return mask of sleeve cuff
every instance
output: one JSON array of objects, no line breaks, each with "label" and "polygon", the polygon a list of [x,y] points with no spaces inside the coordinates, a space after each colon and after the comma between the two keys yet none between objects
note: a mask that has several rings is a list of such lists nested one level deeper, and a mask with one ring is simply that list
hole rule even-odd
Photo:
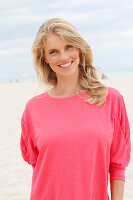
[{"label": "sleeve cuff", "polygon": [[125,170],[126,169],[117,169],[116,171],[116,169],[110,172],[110,182],[115,179],[117,179],[124,180],[125,183]]}]

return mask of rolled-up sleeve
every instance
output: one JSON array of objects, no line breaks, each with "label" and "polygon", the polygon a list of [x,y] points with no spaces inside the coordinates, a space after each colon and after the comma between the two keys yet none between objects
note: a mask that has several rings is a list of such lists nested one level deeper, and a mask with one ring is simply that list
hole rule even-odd
[{"label": "rolled-up sleeve", "polygon": [[126,110],[124,100],[122,96],[123,95],[120,95],[118,100],[117,111],[116,115],[114,117],[114,130],[111,148],[110,153],[110,165],[109,169],[110,177],[110,181],[112,181],[114,179],[120,179],[125,181],[125,170],[129,163],[130,159],[131,148],[130,133],[130,128]]},{"label": "rolled-up sleeve", "polygon": [[24,160],[30,164],[30,165],[35,166],[37,160],[38,154],[38,150],[36,146],[34,144],[33,139],[31,135],[30,130],[27,124],[26,120],[24,120],[25,116],[25,112],[26,112],[25,110],[21,119],[21,131],[20,146],[22,156]]}]

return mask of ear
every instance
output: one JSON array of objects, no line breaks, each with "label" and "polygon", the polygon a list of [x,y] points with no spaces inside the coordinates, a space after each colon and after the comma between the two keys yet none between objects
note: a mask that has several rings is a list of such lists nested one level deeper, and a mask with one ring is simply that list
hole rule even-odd
[{"label": "ear", "polygon": [[47,59],[44,58],[44,61],[47,63],[45,64],[49,64],[47,60]]},{"label": "ear", "polygon": [[44,60],[48,65],[48,61],[45,55],[44,56]]}]

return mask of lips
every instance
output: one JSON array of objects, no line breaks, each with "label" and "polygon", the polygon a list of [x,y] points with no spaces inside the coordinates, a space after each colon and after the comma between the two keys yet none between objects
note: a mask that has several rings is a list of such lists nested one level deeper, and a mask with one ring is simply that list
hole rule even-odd
[{"label": "lips", "polygon": [[74,61],[71,61],[67,63],[62,65],[58,65],[59,67],[66,68],[70,66],[73,62]]}]

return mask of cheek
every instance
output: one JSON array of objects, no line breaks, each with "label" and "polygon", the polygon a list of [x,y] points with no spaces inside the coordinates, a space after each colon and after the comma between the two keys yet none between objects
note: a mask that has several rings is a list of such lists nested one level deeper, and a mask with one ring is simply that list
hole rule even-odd
[{"label": "cheek", "polygon": [[57,59],[56,58],[53,58],[49,59],[49,64],[50,66],[54,66],[57,62]]},{"label": "cheek", "polygon": [[78,59],[79,59],[79,51],[77,49],[73,51],[71,55],[73,58]]}]

